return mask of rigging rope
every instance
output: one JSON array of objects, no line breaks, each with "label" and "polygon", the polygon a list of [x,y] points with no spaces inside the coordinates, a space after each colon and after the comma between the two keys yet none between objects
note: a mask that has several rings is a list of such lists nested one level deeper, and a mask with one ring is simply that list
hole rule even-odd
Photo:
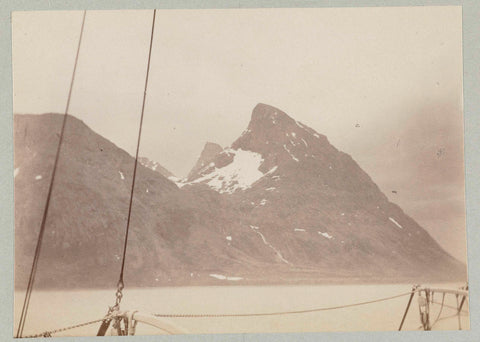
[{"label": "rigging rope", "polygon": [[[453,310],[458,311],[458,308],[451,305],[449,305],[445,303],[442,304],[442,303],[434,301],[430,302],[433,304],[439,305],[443,305],[442,306]],[[467,313],[467,311],[462,310],[461,312],[463,313]]]},{"label": "rigging rope", "polygon": [[170,318],[199,318],[232,317],[245,317],[268,316],[280,315],[295,314],[301,314],[314,312],[325,311],[340,309],[364,305],[385,301],[409,295],[413,293],[418,292],[416,289],[411,291],[392,296],[377,299],[368,301],[349,304],[337,306],[317,308],[301,310],[289,311],[285,311],[262,313],[243,313],[221,314],[153,314],[157,317]]},{"label": "rigging rope", "polygon": [[[439,312],[435,320],[432,324],[431,327],[432,327],[438,322],[444,307],[445,303],[445,293],[443,293],[441,305]],[[432,303],[438,304],[437,303],[433,301],[433,295],[432,298]]]},{"label": "rigging rope", "polygon": [[141,138],[144,113],[147,90],[149,75],[151,56],[153,42],[155,22],[156,13],[156,9],[154,9],[153,16],[149,50],[145,82],[143,98],[137,143],[134,167],[133,172],[132,182],[129,205],[126,229],[124,242],[123,255],[122,260],[121,269],[117,286],[116,299],[116,303],[114,307],[118,309],[120,302],[123,296],[122,291],[124,287],[124,272],[128,239],[130,224],[132,207],[136,176],[138,161],[139,150]]},{"label": "rigging rope", "polygon": [[[437,322],[438,322],[449,319],[453,318],[458,316],[458,313],[457,313],[447,316],[439,318]],[[419,330],[423,329],[423,326],[421,325],[417,327],[417,330]],[[464,317],[466,317],[466,313],[462,311],[461,313],[465,314]]]},{"label": "rigging rope", "polygon": [[35,279],[36,271],[38,267],[38,262],[42,244],[46,223],[56,172],[65,130],[73,87],[74,83],[80,49],[83,35],[86,12],[84,10],[80,33],[71,81],[65,110],[61,130],[59,141],[57,148],[56,155],[54,163],[45,206],[41,223],[40,229],[34,254],[34,258],[30,274],[22,310],[16,337],[18,338],[22,336],[27,314],[31,295]]}]

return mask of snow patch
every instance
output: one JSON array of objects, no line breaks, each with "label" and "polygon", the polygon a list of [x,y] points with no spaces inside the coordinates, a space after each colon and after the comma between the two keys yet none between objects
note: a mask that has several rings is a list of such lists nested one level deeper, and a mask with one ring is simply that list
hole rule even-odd
[{"label": "snow patch", "polygon": [[125,179],[124,174],[120,171],[118,171],[122,180],[124,180]]},{"label": "snow patch", "polygon": [[284,148],[291,157],[291,158],[297,162],[299,162],[299,161],[288,149],[285,144],[283,146]]},{"label": "snow patch", "polygon": [[250,129],[246,129],[246,130],[242,132],[241,136],[243,136],[248,133],[252,131]]},{"label": "snow patch", "polygon": [[307,148],[308,146],[308,145],[306,141],[302,138],[301,139],[305,145]]},{"label": "snow patch", "polygon": [[209,276],[220,280],[237,281],[244,279],[241,277],[231,277],[219,274],[209,274]]},{"label": "snow patch", "polygon": [[404,228],[396,221],[396,220],[391,217],[389,217],[389,220],[393,223],[398,227],[402,229]]},{"label": "snow patch", "polygon": [[19,173],[20,168],[15,168],[14,173],[14,179]]},{"label": "snow patch", "polygon": [[204,166],[204,164],[202,161],[202,168],[197,172],[200,174],[202,174],[209,169],[209,165]]},{"label": "snow patch", "polygon": [[276,187],[270,187],[265,189],[267,191],[272,191],[276,189]]},{"label": "snow patch", "polygon": [[209,274],[209,276],[214,278],[222,280],[226,280],[227,277],[223,275],[217,274]]},{"label": "snow patch", "polygon": [[328,239],[332,239],[334,237],[332,236],[326,232],[322,232],[318,231],[319,234]]},{"label": "snow patch", "polygon": [[184,180],[174,176],[169,176],[168,179],[174,183],[175,183],[175,184],[178,188],[182,188],[186,183],[184,183]]},{"label": "snow patch", "polygon": [[291,135],[295,138],[296,137],[296,133],[294,132],[292,132]]},{"label": "snow patch", "polygon": [[278,114],[276,111],[275,111],[273,115],[272,120],[273,124],[276,124],[276,118]]},{"label": "snow patch", "polygon": [[42,175],[37,175],[35,178],[35,180],[41,180],[42,179]]},{"label": "snow patch", "polygon": [[267,200],[266,199],[262,199],[260,203],[259,204],[259,205],[264,206],[266,204]]},{"label": "snow patch", "polygon": [[296,125],[301,128],[304,129],[306,128],[300,123],[301,122],[296,121],[295,120]]},{"label": "snow patch", "polygon": [[267,241],[265,237],[262,233],[258,231],[259,228],[255,226],[250,225],[250,228],[252,228],[252,230],[260,236],[264,244],[273,250],[276,254],[279,259],[283,262],[287,264],[290,264],[282,255],[278,250]]},{"label": "snow patch", "polygon": [[231,241],[232,241],[232,237],[230,236],[226,236],[226,240]]},{"label": "snow patch", "polygon": [[306,230],[304,229],[295,228],[294,231],[297,232],[306,232]]},{"label": "snow patch", "polygon": [[[278,166],[275,166],[271,168],[265,175],[265,176],[268,175],[273,174],[278,168]],[[271,178],[280,177],[278,176],[274,176]]]},{"label": "snow patch", "polygon": [[[204,182],[215,190],[221,193],[227,193],[231,194],[239,189],[244,190],[249,188],[257,181],[265,175],[260,171],[258,169],[263,162],[263,159],[261,155],[257,153],[249,151],[228,149],[224,152],[235,155],[234,156],[233,162],[221,168],[215,168],[212,172],[187,184],[200,183]],[[271,169],[268,173],[274,172],[276,170]]]},{"label": "snow patch", "polygon": [[303,129],[317,138],[320,139],[320,135],[314,132],[315,133],[311,133],[312,129],[308,130],[307,127],[303,126],[300,122],[296,121],[296,125]]}]

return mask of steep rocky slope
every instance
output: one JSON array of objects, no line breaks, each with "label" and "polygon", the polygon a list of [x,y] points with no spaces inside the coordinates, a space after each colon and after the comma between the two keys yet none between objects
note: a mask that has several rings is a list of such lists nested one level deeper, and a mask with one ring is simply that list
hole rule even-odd
[{"label": "steep rocky slope", "polygon": [[339,151],[328,142],[327,138],[301,123],[296,121],[280,110],[260,103],[253,111],[250,123],[240,138],[214,158],[209,167],[191,178],[187,186],[193,187],[206,186],[232,199],[240,214],[239,219],[244,227],[242,234],[257,234],[261,242],[270,247],[270,261],[287,265],[309,267],[332,275],[346,274],[352,277],[436,277],[456,277],[465,273],[465,267],[445,252],[414,220],[409,217],[396,205],[390,202],[371,179],[349,155]]},{"label": "steep rocky slope", "polygon": [[[133,158],[110,142],[93,132],[83,122],[69,116],[55,181],[36,281],[37,286],[108,286],[116,283],[120,266],[134,162]],[[221,256],[225,238],[217,230],[223,219],[210,213],[223,211],[224,204],[214,192],[181,191],[173,182],[140,164],[138,168],[132,213],[131,228],[127,252],[126,281],[137,285],[150,285],[191,280],[191,272],[201,272],[210,265],[223,266],[230,263],[229,257]],[[16,285],[21,287],[26,285],[43,211],[61,126],[62,116],[54,114],[40,115],[15,115],[15,271]],[[208,238],[208,249],[204,246]],[[197,200],[200,195],[204,201]]]},{"label": "steep rocky slope", "polygon": [[[126,281],[129,286],[151,286],[169,284],[234,284],[376,281],[411,281],[465,279],[465,266],[448,255],[419,225],[385,197],[366,173],[346,154],[335,149],[325,137],[273,107],[260,104],[254,109],[249,127],[231,146],[222,150],[213,145],[207,148],[181,188],[161,174],[140,164],[138,169],[132,214],[131,229],[127,252]],[[70,287],[115,286],[119,272],[134,160],[130,155],[94,132],[79,120],[71,116],[68,121],[58,167],[35,286],[52,287]],[[15,116],[15,279],[17,288],[26,285],[44,206],[60,131],[62,116],[54,114]]]}]

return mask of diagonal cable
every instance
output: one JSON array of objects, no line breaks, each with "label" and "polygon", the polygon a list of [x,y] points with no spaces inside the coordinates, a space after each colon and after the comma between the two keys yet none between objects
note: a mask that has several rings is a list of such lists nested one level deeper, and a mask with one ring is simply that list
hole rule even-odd
[{"label": "diagonal cable", "polygon": [[85,23],[86,11],[84,11],[78,43],[74,66],[68,96],[67,102],[62,124],[61,131],[51,178],[43,215],[34,255],[34,257],[28,283],[21,315],[16,337],[18,338],[22,336],[28,310],[31,295],[35,279],[36,272],[38,265],[38,261],[42,245],[43,238],[53,187],[60,153],[64,135],[65,128],[67,120],[72,91],[74,83],[78,60]]},{"label": "diagonal cable", "polygon": [[[134,191],[136,178],[136,174],[138,162],[139,149],[140,145],[145,106],[147,91],[149,74],[154,32],[156,12],[156,8],[153,13],[152,25],[148,58],[144,90],[140,121],[134,166],[130,198],[127,221],[124,243],[122,262],[120,274],[118,283],[117,288],[117,297],[119,292],[121,300],[121,292],[124,286],[124,272],[128,239],[130,224]],[[117,298],[117,305],[119,304],[119,300]]]}]

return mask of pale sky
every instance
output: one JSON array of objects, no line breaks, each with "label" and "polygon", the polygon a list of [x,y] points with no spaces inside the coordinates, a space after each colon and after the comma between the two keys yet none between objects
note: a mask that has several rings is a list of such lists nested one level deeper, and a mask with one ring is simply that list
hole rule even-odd
[{"label": "pale sky", "polygon": [[[206,140],[229,146],[248,125],[253,107],[260,102],[271,104],[326,136],[333,145],[352,156],[390,198],[431,233],[449,252],[462,261],[466,260],[464,203],[461,6],[391,8],[168,10],[157,11],[149,84],[140,154],[158,162],[178,176],[185,176],[196,161]],[[137,138],[153,10],[141,11],[88,11],[74,89],[69,112],[82,120],[95,131],[133,154]],[[14,113],[64,113],[83,12],[44,12],[14,12],[13,18]]]}]

